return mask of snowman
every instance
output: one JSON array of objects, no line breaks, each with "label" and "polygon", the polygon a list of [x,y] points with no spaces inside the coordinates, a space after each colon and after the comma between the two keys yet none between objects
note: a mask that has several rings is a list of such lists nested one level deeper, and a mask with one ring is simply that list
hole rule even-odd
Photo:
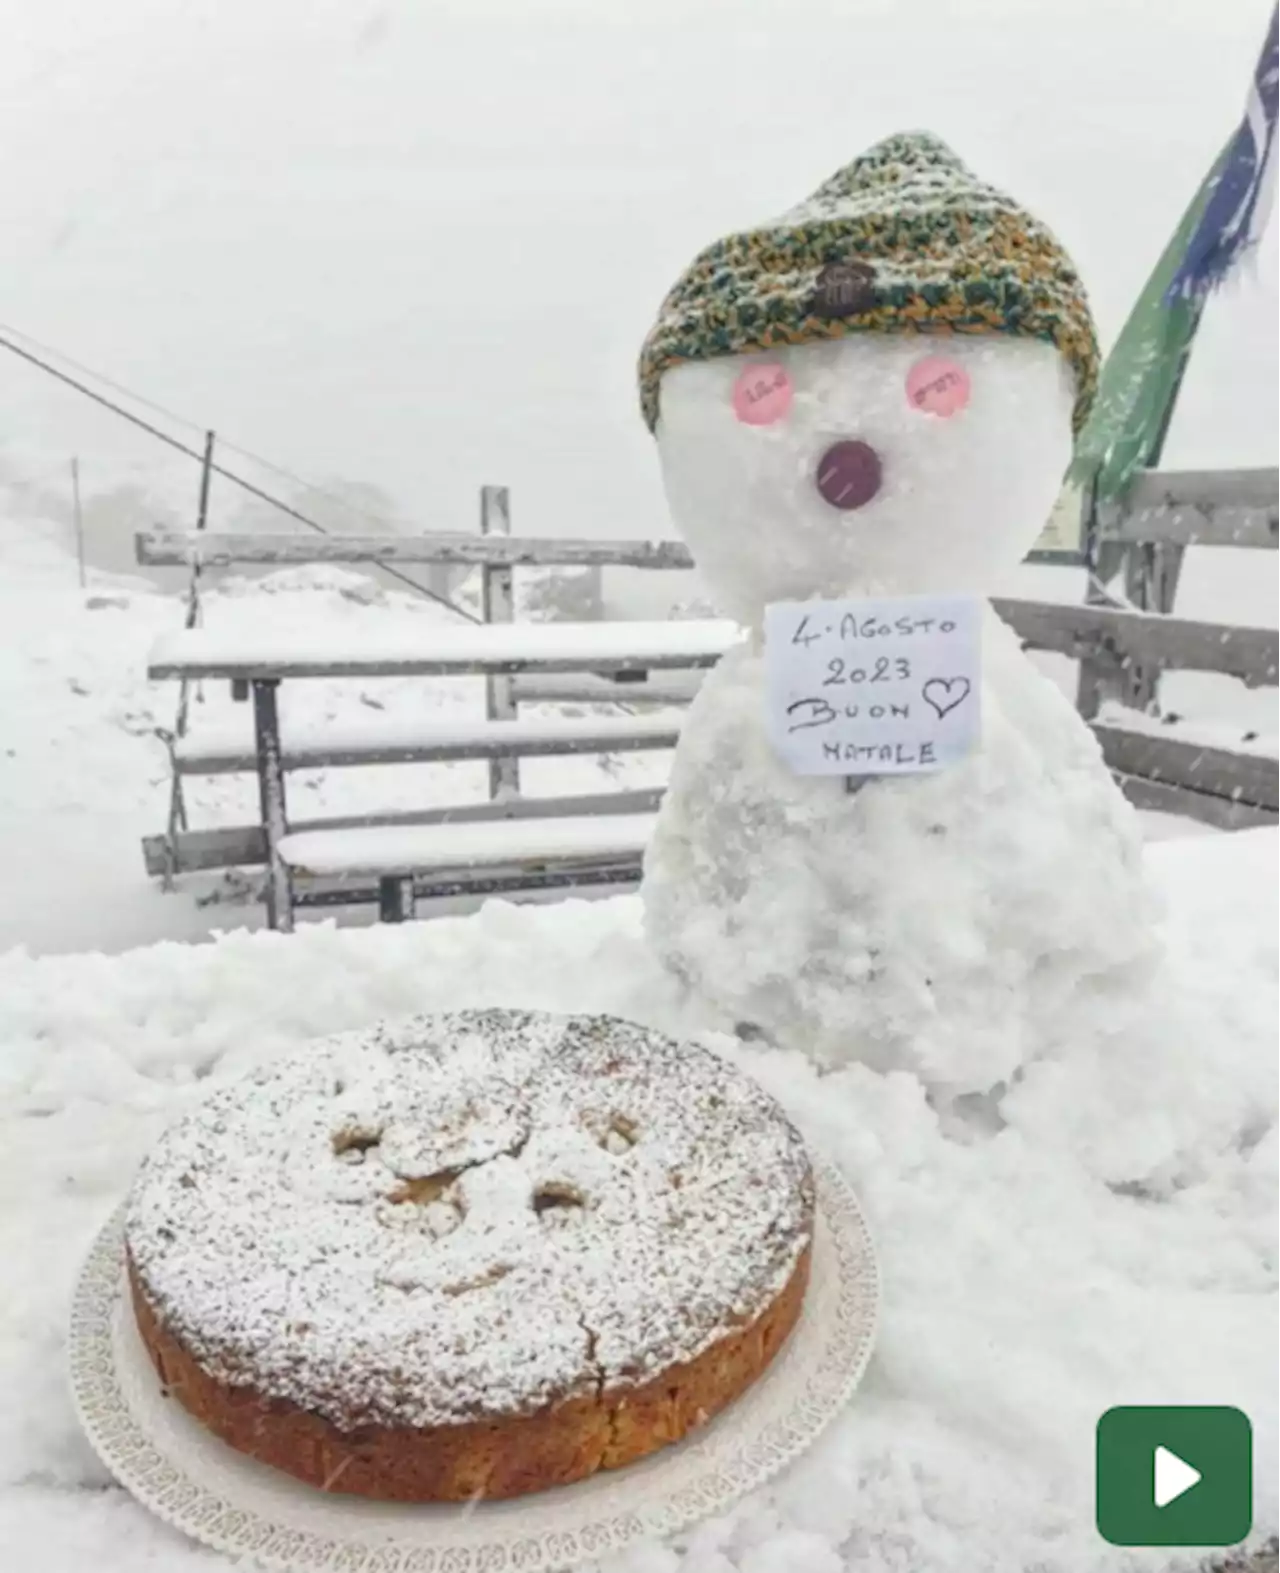
[{"label": "snowman", "polygon": [[[1038,673],[984,598],[1024,558],[1049,515],[1095,386],[1098,352],[1090,311],[1073,265],[1051,234],[1004,195],[977,180],[936,137],[906,133],[879,143],[776,222],[720,240],[702,253],[668,295],[640,356],[642,408],[655,436],[669,507],[719,608],[742,624],[744,636],[708,677],[688,714],[643,875],[642,893],[647,939],[709,1023],[804,1052],[827,1069],[857,1062],[916,1073],[943,1100],[1008,1087],[1024,1067],[1137,1008],[1156,959],[1157,915],[1143,875],[1137,818],[1110,778],[1092,734],[1060,691]],[[968,704],[967,742],[906,763],[883,748],[848,749],[838,773],[806,773],[783,746],[776,695],[789,652],[775,648],[778,607],[790,608],[792,644],[810,603],[814,628],[876,629],[858,616],[904,599],[933,630],[950,607],[970,610],[976,664],[935,691],[931,720],[961,694]],[[875,670],[860,652],[837,648],[823,660],[842,677]]]}]

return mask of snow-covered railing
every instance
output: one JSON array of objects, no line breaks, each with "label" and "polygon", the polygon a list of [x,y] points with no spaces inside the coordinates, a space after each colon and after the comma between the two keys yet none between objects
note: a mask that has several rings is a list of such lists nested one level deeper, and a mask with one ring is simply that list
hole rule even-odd
[{"label": "snow-covered railing", "polygon": [[261,678],[450,676],[591,670],[612,673],[712,666],[742,632],[725,620],[687,621],[492,624],[456,627],[436,625],[412,635],[385,636],[373,631],[339,642],[323,633],[282,633],[267,629],[250,639],[205,628],[175,632],[156,643],[147,666],[151,679],[194,677],[249,681]]},{"label": "snow-covered railing", "polygon": [[377,564],[393,563],[516,566],[621,566],[659,570],[681,569],[693,566],[689,548],[679,541],[606,540],[494,537],[445,532],[401,537],[351,535],[319,537],[290,534],[267,535],[207,533],[199,539],[187,532],[155,531],[135,535],[137,561],[144,565],[226,567],[238,564],[281,566],[316,563]]},{"label": "snow-covered railing", "polygon": [[1151,471],[1139,473],[1122,499],[1098,506],[1098,530],[1101,539],[1118,542],[1158,543],[1185,547],[1191,545],[1276,548],[1280,523],[1280,509],[1277,502],[1278,472],[1274,467],[1223,471]]},{"label": "snow-covered railing", "polygon": [[1278,765],[1274,755],[1227,747],[1197,737],[1193,730],[1136,731],[1131,717],[1126,724],[1112,723],[1108,711],[1093,727],[1105,761],[1120,781],[1131,801],[1139,808],[1191,816],[1226,829],[1276,822]]},{"label": "snow-covered railing", "polygon": [[1011,626],[1028,649],[1051,652],[1099,664],[1121,675],[1135,666],[1154,671],[1191,670],[1231,675],[1251,687],[1276,685],[1278,638],[1276,630],[1204,622],[1144,612],[1085,605],[998,599],[992,603],[998,614]]},{"label": "snow-covered railing", "polygon": [[[1150,471],[1138,473],[1121,499],[1099,505],[1089,548],[1094,567],[1089,588],[1089,602],[1113,603],[1112,584],[1123,585],[1123,602],[1134,609],[1171,616],[1187,547],[1275,549],[1280,525],[1276,468],[1219,471]],[[1085,656],[1081,662],[1076,704],[1084,718],[1093,720],[1107,703],[1118,703],[1139,712],[1154,706],[1162,665],[1134,657],[1120,666],[1101,657]]]}]

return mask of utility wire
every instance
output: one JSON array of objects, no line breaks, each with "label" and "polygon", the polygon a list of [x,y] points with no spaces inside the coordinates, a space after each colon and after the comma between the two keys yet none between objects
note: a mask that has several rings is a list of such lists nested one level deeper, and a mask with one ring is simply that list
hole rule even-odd
[{"label": "utility wire", "polygon": [[[0,346],[9,350],[184,455],[203,464],[205,456],[132,412],[115,403],[0,333]],[[208,468],[244,491],[293,518],[316,533],[330,535],[323,526],[298,510],[221,465],[213,463]],[[380,563],[382,571],[472,623],[481,623],[482,619],[388,564]],[[157,406],[151,406],[167,417],[185,425],[191,425]],[[121,389],[130,398],[136,397]]]},{"label": "utility wire", "polygon": [[[94,382],[113,391],[133,403],[160,415],[173,424],[204,436],[205,428],[89,367],[67,354],[6,323],[0,323],[0,332],[21,341],[27,346],[74,369]],[[221,435],[219,439],[219,448],[236,454],[268,472],[347,511],[356,517],[378,524],[387,524],[386,517],[358,506],[336,492],[307,479]]]}]

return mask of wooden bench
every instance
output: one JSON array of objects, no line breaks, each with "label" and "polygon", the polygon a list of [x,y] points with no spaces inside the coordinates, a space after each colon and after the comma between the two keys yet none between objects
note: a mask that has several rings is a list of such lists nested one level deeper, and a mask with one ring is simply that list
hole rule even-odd
[{"label": "wooden bench", "polygon": [[[520,793],[520,760],[529,757],[671,748],[682,717],[638,712],[656,705],[684,704],[695,693],[701,667],[720,652],[719,638],[709,652],[662,624],[647,638],[634,628],[623,641],[594,624],[569,646],[554,624],[511,630],[517,643],[503,647],[501,626],[514,618],[512,568],[519,565],[671,567],[688,562],[680,543],[513,540],[506,489],[486,486],[481,493],[481,535],[443,534],[421,537],[290,535],[259,536],[153,532],[137,536],[138,562],[190,567],[194,608],[202,575],[215,568],[328,562],[404,571],[418,564],[479,565],[484,626],[433,629],[430,664],[422,665],[423,645],[362,644],[349,667],[335,661],[332,646],[279,649],[268,642],[232,650],[191,625],[176,649],[165,641],[152,664],[153,674],[178,679],[184,695],[203,674],[230,677],[234,696],[255,701],[245,724],[188,734],[181,725],[169,739],[172,769],[171,818],[165,834],[144,838],[146,867],[170,881],[178,872],[267,865],[269,919],[288,928],[294,906],[346,903],[378,898],[383,917],[407,916],[418,898],[635,883],[643,850],[633,825],[622,848],[566,833],[563,827],[582,819],[651,817],[662,795],[656,791],[610,792],[533,799]],[[416,832],[409,842],[382,835],[366,844],[414,864],[385,871],[295,867],[266,805],[283,799],[284,777],[292,770],[464,759],[489,761],[489,801],[400,813],[319,819],[287,827],[312,839],[303,843],[309,862],[320,864],[317,838],[368,830]],[[405,724],[383,719],[315,732],[283,725],[266,686],[302,676],[393,676],[481,674],[485,684],[485,719]],[[188,827],[181,784],[191,776],[232,774],[251,769],[259,775],[260,824],[193,831]],[[627,713],[553,717],[521,715],[521,703],[556,701],[562,691],[593,686],[588,702],[626,695]],[[465,864],[447,854],[457,827],[475,826]],[[504,825],[523,825],[515,863]]]},{"label": "wooden bench", "polygon": [[[1137,650],[1119,665],[1107,654],[1081,656],[1076,706],[1099,734],[1107,762],[1123,776],[1128,797],[1141,808],[1188,815],[1227,830],[1277,821],[1276,760],[1148,727],[1145,713],[1154,707],[1162,672],[1182,668],[1229,671],[1249,685],[1274,684],[1274,631],[1258,630],[1235,647],[1234,659],[1221,668],[1205,664],[1204,641],[1222,637],[1221,629],[1193,623],[1188,632],[1172,614],[1188,548],[1275,550],[1280,536],[1278,472],[1274,467],[1215,471],[1151,471],[1138,473],[1122,498],[1099,506],[1092,545],[1096,571],[1089,585],[1089,599],[1106,600],[1106,585],[1119,580],[1127,603],[1174,625],[1164,661]],[[1109,711],[1118,721],[1105,722]]]},{"label": "wooden bench", "polygon": [[[484,871],[484,888],[539,889],[561,884],[635,883],[652,813],[602,812],[599,800],[583,813],[567,798],[556,815],[527,818],[517,811],[471,823],[447,815],[430,824],[291,826],[287,817],[285,777],[291,768],[671,748],[679,735],[679,719],[657,715],[495,719],[468,723],[395,727],[384,722],[308,738],[281,729],[277,691],[283,682],[320,678],[507,676],[518,672],[644,674],[651,670],[707,668],[741,633],[724,621],[678,621],[661,623],[523,624],[430,628],[411,638],[367,634],[335,646],[312,635],[263,634],[250,641],[201,628],[179,631],[159,641],[148,660],[151,679],[230,680],[235,695],[253,700],[253,730],[174,740],[175,767],[184,774],[224,773],[252,768],[258,776],[268,915],[272,927],[291,930],[295,906],[361,899],[373,880],[384,919],[410,916],[419,895],[459,894],[478,887],[456,870]],[[180,844],[162,849],[162,855],[192,867]]]},{"label": "wooden bench", "polygon": [[[519,794],[520,757],[671,748],[679,737],[680,715],[646,713],[646,706],[687,704],[708,668],[740,633],[728,622],[514,624],[510,574],[515,564],[689,568],[692,559],[681,543],[511,539],[504,492],[487,487],[483,517],[489,534],[474,536],[300,538],[153,534],[138,537],[138,560],[199,566],[314,562],[481,563],[485,625],[433,627],[411,637],[370,634],[343,643],[265,632],[249,641],[196,627],[168,636],[154,650],[148,673],[158,679],[230,681],[236,697],[253,700],[252,723],[173,739],[173,778],[256,771],[261,813],[259,825],[193,831],[181,824],[143,842],[147,868],[156,873],[265,864],[269,921],[290,928],[295,907],[377,899],[384,918],[404,918],[426,897],[634,884],[660,791],[538,799]],[[1131,675],[1187,668],[1229,674],[1252,686],[1277,682],[1277,633],[1123,609],[1004,599],[993,604],[1027,647],[1079,660],[1097,685],[1122,689]],[[1140,807],[1190,815],[1227,829],[1277,821],[1276,761],[1104,719],[1093,722],[1106,759],[1126,794]],[[285,777],[291,770],[460,759],[489,760],[491,801],[415,812],[290,822],[285,811]],[[384,719],[312,732],[279,725],[278,685],[313,678],[445,677],[483,675],[487,718],[464,722],[398,724]],[[1136,490],[1143,526],[1120,514],[1118,527],[1168,532],[1171,508],[1188,538],[1213,523],[1210,481],[1198,474],[1183,488],[1177,476],[1146,477]],[[1259,483],[1254,478],[1217,517],[1235,540],[1274,545],[1274,501],[1258,524]],[[616,704],[628,713],[554,717],[520,715],[521,703]]]},{"label": "wooden bench", "polygon": [[[362,878],[378,882],[380,915],[384,921],[400,921],[414,915],[421,876],[430,876],[429,894],[475,894],[483,890],[526,890],[590,884],[628,885],[638,878],[641,860],[653,829],[656,813],[559,814],[543,820],[508,820],[402,826],[377,825],[341,830],[303,830],[284,835],[276,849],[291,878],[346,881]],[[463,871],[464,879],[450,881],[448,873]]]}]

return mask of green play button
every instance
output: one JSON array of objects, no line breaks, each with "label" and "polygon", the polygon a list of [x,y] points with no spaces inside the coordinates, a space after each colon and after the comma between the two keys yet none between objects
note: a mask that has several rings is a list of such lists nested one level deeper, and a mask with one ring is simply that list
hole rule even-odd
[{"label": "green play button", "polygon": [[1099,1419],[1096,1436],[1096,1520],[1101,1535],[1114,1545],[1221,1547],[1237,1544],[1250,1532],[1252,1512],[1251,1426],[1247,1417],[1236,1408],[1207,1406],[1113,1407]]}]

